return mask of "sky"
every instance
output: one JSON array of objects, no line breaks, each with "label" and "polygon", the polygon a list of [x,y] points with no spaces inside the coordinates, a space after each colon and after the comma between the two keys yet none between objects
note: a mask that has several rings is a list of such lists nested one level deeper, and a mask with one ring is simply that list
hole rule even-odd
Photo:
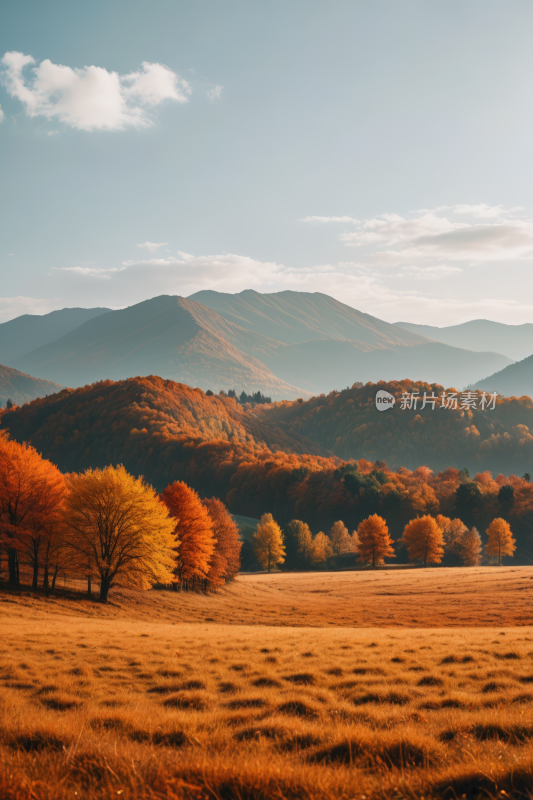
[{"label": "sky", "polygon": [[267,3],[253,0],[92,0],[90,4],[65,0],[11,0],[0,5],[0,323],[24,313],[41,314],[68,306],[120,308],[162,294],[189,295],[201,289],[322,292],[382,319],[446,326],[481,317],[511,324],[533,322],[533,144],[533,4],[528,0],[271,0]]}]

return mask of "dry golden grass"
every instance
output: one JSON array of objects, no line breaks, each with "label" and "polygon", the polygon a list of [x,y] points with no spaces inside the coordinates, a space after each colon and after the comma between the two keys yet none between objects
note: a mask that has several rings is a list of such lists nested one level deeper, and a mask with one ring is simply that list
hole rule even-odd
[{"label": "dry golden grass", "polygon": [[[314,605],[318,627],[269,626],[171,622],[165,616],[191,613],[192,608],[224,607],[225,598],[151,594],[138,596],[122,594],[121,604],[92,610],[109,616],[88,616],[92,606],[71,601],[36,599],[26,594],[2,595],[2,649],[0,656],[0,797],[4,800],[63,800],[67,798],[197,799],[202,798],[347,800],[352,798],[529,797],[533,794],[533,629],[526,627],[387,628],[322,626],[323,604]],[[299,575],[243,577],[230,590],[252,609],[255,592],[273,593],[286,586],[283,603],[295,603]],[[424,593],[423,571],[403,574],[407,583],[417,574],[417,599]],[[442,586],[439,571],[426,570],[426,589],[436,576]],[[360,618],[357,599],[343,597],[338,603],[349,603]],[[496,580],[507,586],[505,570],[494,571]],[[532,570],[517,570],[523,583]],[[417,618],[426,611],[418,599]],[[303,591],[300,609],[308,602]],[[156,620],[154,609],[164,608]]]},{"label": "dry golden grass", "polygon": [[[45,608],[67,614],[140,619],[175,622],[210,622],[238,625],[352,627],[469,627],[507,625],[529,625],[532,621],[533,568],[529,567],[476,567],[469,568],[388,569],[372,571],[252,574],[243,575],[215,595],[179,594],[154,591],[143,595],[123,589],[112,589],[108,606],[77,599],[72,602],[51,597]],[[27,595],[18,598],[18,603],[36,614],[43,608],[43,600]]]}]

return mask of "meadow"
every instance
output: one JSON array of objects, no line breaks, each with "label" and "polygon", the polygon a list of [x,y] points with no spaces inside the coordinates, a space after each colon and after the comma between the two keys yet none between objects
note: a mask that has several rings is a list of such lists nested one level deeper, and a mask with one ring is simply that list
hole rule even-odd
[{"label": "meadow", "polygon": [[6,800],[118,797],[135,800],[304,798],[321,799],[530,797],[533,792],[533,634],[529,585],[533,569],[488,567],[467,569],[388,570],[369,572],[245,575],[215,595],[114,590],[106,606],[67,594],[47,599],[24,590],[0,594],[3,648],[0,657],[0,796]]}]

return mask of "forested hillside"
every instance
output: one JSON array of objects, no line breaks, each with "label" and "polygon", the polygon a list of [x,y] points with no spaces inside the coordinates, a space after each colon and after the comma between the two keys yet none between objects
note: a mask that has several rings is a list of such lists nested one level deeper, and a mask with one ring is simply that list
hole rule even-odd
[{"label": "forested hillside", "polygon": [[[306,402],[282,402],[258,408],[254,411],[260,418],[274,422],[288,432],[305,436],[344,459],[357,458],[386,460],[392,468],[405,467],[414,469],[423,463],[434,470],[468,467],[471,472],[488,469],[495,472],[533,472],[533,400],[529,397],[498,398],[495,409],[476,410],[444,409],[427,405],[422,409],[422,399],[417,400],[417,409],[400,409],[403,392],[442,396],[444,389],[441,385],[405,380],[380,383],[315,397]],[[385,413],[376,412],[375,399],[376,389],[384,389],[395,396],[396,402],[393,408]]]},{"label": "forested hillside", "polygon": [[[233,513],[256,518],[271,512],[281,525],[294,518],[308,522],[314,533],[327,529],[339,518],[352,530],[371,513],[379,513],[386,519],[394,538],[399,538],[407,522],[418,514],[444,514],[484,529],[496,515],[507,518],[519,543],[518,556],[527,561],[533,548],[528,539],[533,535],[533,487],[524,465],[531,464],[532,440],[527,423],[533,428],[533,400],[500,400],[494,410],[469,418],[474,412],[393,410],[380,414],[374,407],[375,385],[301,402],[242,407],[231,398],[205,395],[201,390],[153,377],[117,382],[107,381],[76,390],[64,390],[56,395],[1,414],[0,426],[18,441],[27,440],[64,471],[122,463],[131,473],[142,475],[160,491],[174,480],[184,480],[206,497],[219,496]],[[435,448],[445,465],[463,455],[462,465],[479,455],[479,466],[471,466],[469,473],[451,466],[436,474],[427,465]],[[342,455],[344,435],[355,449],[360,440],[359,460],[343,460],[327,453],[326,441]],[[416,387],[408,381],[387,387],[399,395]],[[377,452],[378,447],[393,456],[395,472]],[[401,465],[402,457],[411,462],[411,469]],[[432,387],[417,383],[416,388],[429,391]],[[494,463],[491,476],[485,464]],[[498,468],[498,461],[510,466]]]},{"label": "forested hillside", "polygon": [[6,366],[0,365],[0,408],[5,407],[8,400],[18,405],[25,403],[42,396],[55,393],[61,390],[61,385],[50,381],[37,378]]}]

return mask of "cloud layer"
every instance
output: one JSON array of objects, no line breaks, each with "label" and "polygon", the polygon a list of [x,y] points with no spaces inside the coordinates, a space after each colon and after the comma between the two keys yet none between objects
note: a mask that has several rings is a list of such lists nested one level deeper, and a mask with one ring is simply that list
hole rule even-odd
[{"label": "cloud layer", "polygon": [[9,94],[23,103],[28,117],[40,116],[50,119],[57,119],[71,127],[80,130],[122,130],[128,127],[141,128],[154,124],[149,111],[166,100],[185,103],[191,93],[190,84],[163,64],[143,62],[141,70],[124,75],[92,65],[74,69],[70,67],[53,63],[47,59],[28,70],[29,66],[37,63],[32,56],[13,51],[5,54],[0,62],[4,68],[2,80]]}]

